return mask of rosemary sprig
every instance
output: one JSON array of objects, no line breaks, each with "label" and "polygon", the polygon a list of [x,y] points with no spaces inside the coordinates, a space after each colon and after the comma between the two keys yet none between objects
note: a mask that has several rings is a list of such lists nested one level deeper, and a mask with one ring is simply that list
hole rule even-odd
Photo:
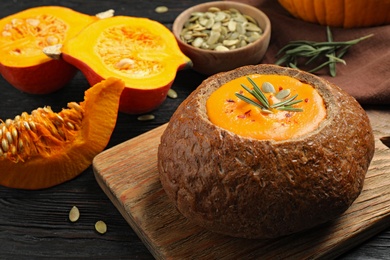
[{"label": "rosemary sprig", "polygon": [[[326,55],[328,58],[330,63],[329,64],[329,71],[331,76],[334,77],[336,76],[336,65],[334,61],[335,61],[336,53],[335,49],[332,53]],[[333,37],[329,26],[327,26],[327,38],[328,42],[333,42]],[[339,60],[343,61],[342,59]]]},{"label": "rosemary sprig", "polygon": [[[299,69],[301,67],[310,65],[317,60],[321,58],[326,58],[326,61],[311,69],[308,69],[308,72],[314,73],[327,66],[329,67],[329,72],[332,77],[336,77],[336,63],[341,63],[347,65],[343,57],[350,47],[368,38],[373,36],[373,34],[368,35],[352,40],[339,42],[333,41],[333,37],[329,25],[327,28],[327,41],[323,42],[309,41],[304,40],[292,41],[279,50],[275,57],[279,57],[275,64],[280,65],[285,64],[286,66]],[[303,61],[306,61],[302,64],[298,64]]]},{"label": "rosemary sprig", "polygon": [[261,100],[262,104],[268,109],[269,109],[269,104],[268,100],[265,96],[261,90],[257,85],[251,78],[247,77],[248,81],[250,82],[253,87],[254,91],[254,93],[253,93],[258,100]]},{"label": "rosemary sprig", "polygon": [[[297,94],[289,98],[281,100],[280,102],[270,105],[267,98],[264,94],[262,89],[249,77],[247,77],[248,80],[254,88],[252,90],[243,84],[240,85],[258,101],[257,102],[247,97],[240,93],[235,93],[236,96],[242,100],[259,108],[266,113],[272,113],[271,109],[275,109],[287,111],[302,112],[304,109],[293,107],[293,105],[302,102],[302,100],[296,100]],[[273,92],[275,92],[273,87],[270,83],[266,83],[272,86]]]}]

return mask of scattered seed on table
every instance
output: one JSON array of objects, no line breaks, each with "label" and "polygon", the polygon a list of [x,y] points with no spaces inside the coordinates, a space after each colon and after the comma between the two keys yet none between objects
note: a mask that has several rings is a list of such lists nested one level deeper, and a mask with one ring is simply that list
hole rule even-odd
[{"label": "scattered seed on table", "polygon": [[95,229],[98,233],[103,234],[107,232],[107,226],[105,222],[100,220],[96,222],[95,225]]},{"label": "scattered seed on table", "polygon": [[167,95],[169,97],[173,99],[177,98],[178,96],[177,92],[175,90],[171,89],[169,89]]},{"label": "scattered seed on table", "polygon": [[156,117],[152,114],[146,114],[144,115],[139,116],[138,115],[137,120],[142,121],[147,121],[152,120]]},{"label": "scattered seed on table", "polygon": [[70,211],[69,214],[69,220],[72,222],[76,222],[79,218],[80,214],[79,209],[75,206],[73,206]]},{"label": "scattered seed on table", "polygon": [[155,8],[155,12],[158,13],[164,13],[168,11],[168,7],[164,6],[159,6]]}]

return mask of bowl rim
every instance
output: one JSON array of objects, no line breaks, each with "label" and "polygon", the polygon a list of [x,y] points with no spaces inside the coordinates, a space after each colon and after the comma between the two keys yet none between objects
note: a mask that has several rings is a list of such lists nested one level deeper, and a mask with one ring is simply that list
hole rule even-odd
[{"label": "bowl rim", "polygon": [[[214,54],[223,54],[230,53],[232,54],[250,48],[257,42],[265,39],[269,34],[269,38],[271,34],[271,23],[269,17],[262,11],[260,9],[248,4],[238,2],[228,1],[214,1],[208,2],[198,4],[190,7],[181,12],[176,18],[173,23],[172,28],[172,32],[176,39],[178,41],[190,49],[194,51],[198,51],[206,53]],[[218,51],[198,48],[191,45],[183,41],[180,37],[180,33],[183,28],[178,28],[179,20],[185,20],[185,17],[200,8],[219,7],[215,5],[227,5],[232,8],[240,7],[242,8],[246,8],[258,13],[265,20],[266,28],[261,28],[263,32],[260,38],[246,46],[231,50],[223,51]],[[257,20],[254,16],[253,19]]]}]

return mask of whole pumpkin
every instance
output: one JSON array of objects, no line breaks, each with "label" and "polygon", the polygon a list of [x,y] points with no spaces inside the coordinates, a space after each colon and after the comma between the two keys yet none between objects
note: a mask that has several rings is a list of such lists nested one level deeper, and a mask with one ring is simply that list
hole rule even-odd
[{"label": "whole pumpkin", "polygon": [[329,26],[349,28],[375,26],[387,24],[390,24],[390,0],[335,0],[278,0],[281,5],[291,14],[295,17],[305,21]]}]

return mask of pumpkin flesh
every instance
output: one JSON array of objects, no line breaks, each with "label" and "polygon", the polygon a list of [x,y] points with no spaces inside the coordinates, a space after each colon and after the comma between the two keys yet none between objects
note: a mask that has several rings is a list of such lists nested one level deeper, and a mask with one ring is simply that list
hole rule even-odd
[{"label": "pumpkin flesh", "polygon": [[33,94],[45,94],[53,92],[64,86],[75,74],[77,69],[65,62],[60,60],[53,60],[47,56],[42,52],[43,48],[57,44],[61,44],[68,39],[76,35],[82,28],[98,19],[97,17],[86,15],[64,7],[56,6],[44,6],[29,9],[6,17],[0,20],[0,72],[5,79],[13,86],[25,92]]},{"label": "pumpkin flesh", "polygon": [[173,35],[166,27],[159,23],[145,18],[117,16],[95,22],[86,28],[79,34],[65,43],[61,51],[63,59],[81,70],[91,85],[103,79],[113,76],[122,79],[125,83],[126,87],[122,94],[119,111],[127,113],[136,114],[150,111],[158,107],[165,99],[168,91],[176,75],[177,71],[191,62],[180,50]]},{"label": "pumpkin flesh", "polygon": [[40,189],[50,187],[62,183],[79,175],[91,164],[94,157],[106,147],[116,123],[120,95],[124,87],[123,82],[117,79],[111,78],[97,84],[85,92],[85,100],[79,104],[74,102],[69,103],[67,108],[55,114],[49,107],[39,108],[29,114],[25,112],[13,119],[8,119],[0,124],[2,143],[0,150],[0,185],[13,188],[26,189]]}]

